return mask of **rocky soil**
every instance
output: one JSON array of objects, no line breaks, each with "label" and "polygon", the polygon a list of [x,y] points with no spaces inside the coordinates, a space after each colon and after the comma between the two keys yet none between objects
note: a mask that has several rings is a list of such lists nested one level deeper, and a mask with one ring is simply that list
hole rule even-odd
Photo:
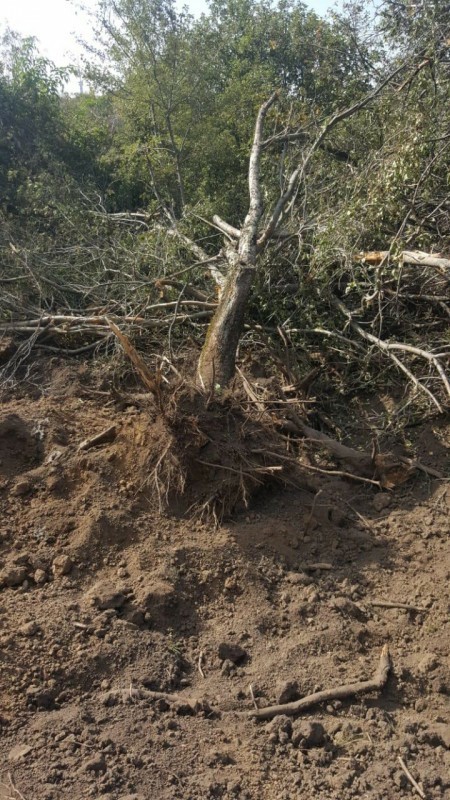
[{"label": "rocky soil", "polygon": [[[18,387],[0,408],[0,800],[210,800],[307,800],[389,799],[419,797],[401,766],[401,758],[427,800],[440,800],[450,795],[449,652],[449,483],[418,475],[393,493],[380,492],[368,485],[327,478],[311,518],[312,493],[299,490],[262,492],[251,508],[220,527],[160,511],[145,456],[154,444],[149,428],[153,413],[143,395],[119,395],[88,379],[86,369],[50,361],[39,386]],[[373,676],[384,644],[389,644],[393,667],[384,691],[320,705],[297,717],[278,716],[270,722],[254,722],[249,711]],[[416,452],[424,462],[449,474],[450,427],[438,423],[414,430]],[[82,441],[116,424],[116,432],[97,446],[80,449]]]}]

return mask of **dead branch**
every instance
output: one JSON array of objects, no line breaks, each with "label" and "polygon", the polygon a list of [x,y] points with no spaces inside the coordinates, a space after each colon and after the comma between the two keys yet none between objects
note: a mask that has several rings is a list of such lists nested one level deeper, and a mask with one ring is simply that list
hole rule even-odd
[{"label": "dead branch", "polygon": [[336,700],[344,700],[364,693],[381,691],[386,684],[391,666],[388,647],[386,644],[382,650],[379,663],[375,673],[371,679],[326,690],[319,691],[294,702],[271,706],[261,709],[254,709],[247,713],[249,717],[259,720],[269,720],[279,715],[294,716],[320,703]]},{"label": "dead branch", "polygon": [[363,328],[354,320],[352,312],[336,296],[332,296],[332,303],[348,320],[352,328],[363,338],[371,343],[376,345],[380,350],[388,354],[391,359],[408,378],[415,385],[417,389],[425,393],[442,414],[443,408],[435,396],[424,384],[419,381],[411,371],[392,351],[397,351],[409,353],[420,357],[426,360],[434,366],[450,399],[450,383],[438,359],[431,353],[420,348],[397,342],[393,343],[387,342],[370,333]]},{"label": "dead branch", "polygon": [[193,711],[199,710],[206,705],[204,701],[194,698],[184,697],[180,695],[167,692],[155,691],[144,688],[135,688],[131,686],[127,689],[110,690],[99,696],[100,701],[106,706],[113,705],[118,702],[126,703],[131,701],[148,700],[164,700],[169,702],[191,706]]},{"label": "dead branch", "polygon": [[[445,258],[437,254],[431,254],[420,251],[408,251],[406,250],[401,252],[397,258],[400,263],[414,265],[432,267],[438,269],[444,276],[450,269],[450,259]],[[377,266],[383,261],[393,255],[390,251],[369,251],[356,254],[355,260],[364,262],[371,265]]]},{"label": "dead branch", "polygon": [[147,388],[156,398],[160,398],[160,382],[152,376],[151,372],[142,358],[135,349],[126,335],[122,333],[115,323],[106,318],[107,323],[119,341],[126,354],[130,359],[144,384]]},{"label": "dead branch", "polygon": [[114,440],[116,436],[116,425],[113,425],[99,433],[82,441],[78,447],[78,450],[88,450],[101,444],[108,443]]},{"label": "dead branch", "polygon": [[369,601],[369,606],[378,607],[392,609],[401,609],[411,611],[418,613],[426,613],[428,609],[400,602],[395,602],[380,600]]}]

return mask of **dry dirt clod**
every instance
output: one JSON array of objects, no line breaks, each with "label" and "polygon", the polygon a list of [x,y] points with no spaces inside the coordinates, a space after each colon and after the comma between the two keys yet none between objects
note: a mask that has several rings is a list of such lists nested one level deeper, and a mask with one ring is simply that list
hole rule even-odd
[{"label": "dry dirt clod", "polygon": [[31,621],[19,627],[18,632],[21,636],[27,637],[31,637],[38,633],[40,629],[39,625],[35,621]]},{"label": "dry dirt clod", "polygon": [[290,572],[286,574],[286,579],[290,584],[297,585],[301,585],[306,586],[311,585],[314,581],[312,577],[303,572]]},{"label": "dry dirt clod", "polygon": [[102,773],[106,772],[106,763],[104,755],[101,753],[97,753],[84,761],[82,767],[82,772],[89,772]]},{"label": "dry dirt clod", "polygon": [[25,495],[32,491],[33,485],[31,481],[27,479],[22,479],[17,482],[12,488],[10,492],[12,496],[20,497]]},{"label": "dry dirt clod", "polygon": [[300,690],[298,682],[295,680],[288,680],[278,685],[277,691],[277,703],[282,704],[290,702],[296,700],[300,697]]},{"label": "dry dirt clod", "polygon": [[36,584],[40,585],[44,584],[47,580],[47,575],[45,571],[45,570],[38,568],[35,572],[33,576],[33,578]]},{"label": "dry dirt clod", "polygon": [[373,497],[372,504],[374,509],[379,512],[387,508],[391,505],[391,495],[385,492],[379,492]]},{"label": "dry dirt clod", "polygon": [[223,661],[221,668],[221,674],[224,676],[228,677],[233,674],[236,674],[236,666],[231,660],[227,659]]},{"label": "dry dirt clod", "polygon": [[419,673],[423,675],[427,674],[432,671],[436,669],[439,665],[439,660],[435,653],[426,653],[422,658],[419,663],[417,668]]},{"label": "dry dirt clod", "polygon": [[28,575],[28,568],[24,565],[18,565],[20,566],[15,566],[5,569],[0,575],[0,587],[2,586],[15,587],[21,585],[26,579]]},{"label": "dry dirt clod", "polygon": [[300,721],[293,724],[292,741],[295,746],[308,749],[310,748],[321,747],[325,744],[326,738],[326,732],[322,724],[316,721]]},{"label": "dry dirt clod", "polygon": [[8,760],[13,763],[16,763],[22,761],[31,753],[33,749],[31,746],[24,744],[18,744],[13,747],[10,751],[8,755]]},{"label": "dry dirt clod", "polygon": [[117,610],[123,607],[126,602],[126,596],[121,592],[106,589],[99,593],[94,599],[94,603],[99,609],[104,611],[109,610]]},{"label": "dry dirt clod", "polygon": [[144,800],[144,796],[141,794],[132,793],[134,794],[120,795],[118,799],[119,800]]},{"label": "dry dirt clod", "polygon": [[60,554],[53,559],[52,566],[52,571],[55,577],[60,577],[69,574],[73,567],[73,562],[71,558],[66,554]]}]

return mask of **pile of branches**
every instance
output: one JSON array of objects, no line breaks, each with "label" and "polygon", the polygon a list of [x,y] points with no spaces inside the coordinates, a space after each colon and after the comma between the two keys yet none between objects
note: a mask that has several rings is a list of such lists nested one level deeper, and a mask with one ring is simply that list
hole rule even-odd
[{"label": "pile of branches", "polygon": [[[203,220],[203,246],[185,232],[199,229],[195,214],[178,221],[165,211],[156,216],[145,211],[111,214],[93,203],[82,212],[90,224],[83,229],[82,240],[43,252],[24,239],[21,245],[11,242],[12,231],[2,233],[1,254],[5,267],[0,273],[0,382],[13,381],[36,349],[78,357],[113,353],[118,348],[117,328],[152,362],[152,369],[177,369],[177,358],[188,342],[198,358],[208,324],[217,307],[224,277],[216,267],[224,264],[223,251],[234,242],[239,232],[215,215],[210,223]],[[327,378],[323,393],[350,393],[371,380],[374,390],[381,390],[380,377],[383,373],[390,388],[400,376],[412,389],[403,404],[415,403],[422,413],[432,409],[441,413],[450,403],[449,361],[450,357],[449,318],[450,260],[439,253],[401,250],[399,236],[395,235],[386,251],[346,253],[340,261],[323,268],[314,262],[314,230],[300,242],[294,218],[261,255],[260,277],[251,302],[240,356],[260,351],[261,339],[266,349],[281,347],[285,362],[296,362],[298,352],[302,353],[303,376],[318,366]],[[217,236],[224,237],[224,246],[218,253]],[[319,365],[314,353],[320,351]]]}]

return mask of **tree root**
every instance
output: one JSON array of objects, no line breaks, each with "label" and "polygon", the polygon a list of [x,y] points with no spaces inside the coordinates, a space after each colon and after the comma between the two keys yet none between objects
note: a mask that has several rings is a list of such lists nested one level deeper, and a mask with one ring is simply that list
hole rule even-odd
[{"label": "tree root", "polygon": [[269,720],[279,715],[294,716],[320,703],[336,700],[341,700],[365,693],[382,690],[386,684],[391,666],[389,651],[386,644],[382,650],[379,663],[372,679],[317,692],[293,702],[280,705],[276,705],[256,710],[254,709],[248,712],[248,716],[257,720]]}]

